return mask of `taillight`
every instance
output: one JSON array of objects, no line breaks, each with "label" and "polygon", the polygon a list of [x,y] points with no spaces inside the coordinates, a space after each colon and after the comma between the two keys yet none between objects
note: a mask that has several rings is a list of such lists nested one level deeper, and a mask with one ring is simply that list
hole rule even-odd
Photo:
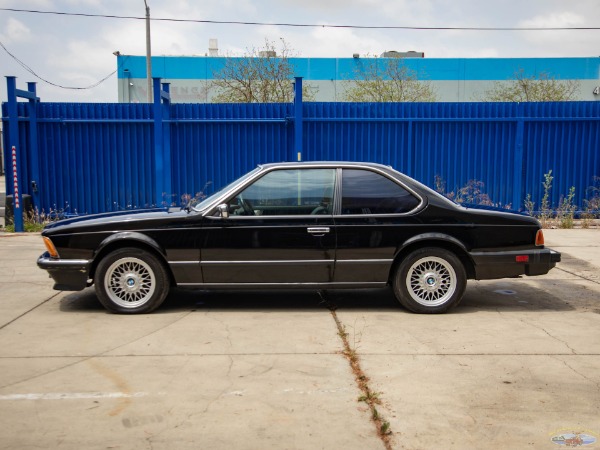
[{"label": "taillight", "polygon": [[51,240],[47,237],[43,237],[43,240],[47,250],[52,258],[54,258],[58,259],[59,255],[54,245]]},{"label": "taillight", "polygon": [[543,246],[545,241],[544,240],[544,235],[542,229],[539,229],[536,234],[535,243],[536,246]]}]

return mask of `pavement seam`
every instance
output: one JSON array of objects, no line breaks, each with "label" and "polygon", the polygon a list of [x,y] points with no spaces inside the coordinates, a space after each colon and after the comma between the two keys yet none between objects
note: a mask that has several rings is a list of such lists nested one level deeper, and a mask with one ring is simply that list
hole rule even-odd
[{"label": "pavement seam", "polygon": [[[0,390],[9,387],[25,382],[56,372],[93,359],[105,356],[106,357],[110,357],[107,354],[117,349],[130,344],[161,330],[171,325],[188,316],[193,311],[188,311],[180,317],[165,325],[142,336],[123,344],[121,344],[111,349],[106,350],[93,355],[83,356],[78,355],[72,357],[80,359],[33,376],[29,378],[21,380],[5,385],[0,385]],[[35,309],[61,293],[58,293],[31,309],[29,312]],[[27,312],[12,320],[9,324],[26,314]],[[1,327],[0,328],[1,329],[8,324]]]},{"label": "pavement seam", "polygon": [[[172,358],[181,357],[204,357],[247,356],[251,357],[262,356],[292,356],[296,355],[311,356],[329,356],[339,354],[339,350],[335,352],[322,352],[306,353],[288,352],[266,353],[262,352],[258,353],[184,353],[162,354],[109,354],[87,355],[34,355],[20,356],[0,355],[0,360],[5,359],[35,359],[44,358],[48,359],[52,358],[56,359],[65,358],[116,358],[139,357],[153,358],[158,357],[168,357]],[[595,356],[600,356],[600,353],[375,353],[370,352],[361,354],[364,356],[396,356],[419,357],[423,356],[427,357],[438,356],[451,357],[455,356],[466,357],[534,357],[538,356],[542,357]]]},{"label": "pavement seam", "polygon": [[600,284],[600,281],[590,278],[580,275],[574,272],[572,272],[560,267],[557,267],[557,269],[564,272],[579,278],[596,284]]},{"label": "pavement seam", "polygon": [[8,322],[0,326],[0,330],[1,330],[23,317],[54,298],[62,293],[63,292],[58,292],[26,311],[14,318]]}]

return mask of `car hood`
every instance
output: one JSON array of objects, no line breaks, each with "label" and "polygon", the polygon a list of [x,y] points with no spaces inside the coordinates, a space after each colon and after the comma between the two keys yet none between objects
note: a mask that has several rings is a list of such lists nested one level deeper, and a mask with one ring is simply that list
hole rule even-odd
[{"label": "car hood", "polygon": [[156,208],[154,209],[148,209],[124,211],[87,215],[62,220],[49,224],[44,228],[43,235],[59,234],[64,232],[91,231],[98,229],[109,229],[118,226],[118,230],[134,229],[139,227],[143,221],[145,227],[155,221],[159,222],[166,219],[184,217],[189,215],[188,210],[167,210],[163,208]]}]

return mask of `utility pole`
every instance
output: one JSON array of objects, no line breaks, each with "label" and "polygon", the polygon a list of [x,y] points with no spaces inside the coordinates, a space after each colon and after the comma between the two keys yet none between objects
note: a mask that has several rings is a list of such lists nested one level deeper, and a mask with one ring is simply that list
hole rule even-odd
[{"label": "utility pole", "polygon": [[146,11],[146,60],[147,82],[147,91],[148,103],[152,103],[152,95],[153,89],[152,74],[151,51],[151,45],[150,22],[150,9],[146,1],[144,0]]}]

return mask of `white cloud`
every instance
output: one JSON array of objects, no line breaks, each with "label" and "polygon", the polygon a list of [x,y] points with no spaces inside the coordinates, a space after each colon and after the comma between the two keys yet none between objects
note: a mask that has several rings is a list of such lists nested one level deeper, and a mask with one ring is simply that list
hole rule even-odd
[{"label": "white cloud", "polygon": [[585,19],[582,15],[569,11],[565,11],[561,12],[555,12],[545,15],[539,15],[530,19],[523,20],[519,23],[519,27],[538,28],[548,28],[571,27],[581,26],[585,23]]},{"label": "white cloud", "polygon": [[3,28],[3,32],[0,36],[0,38],[5,44],[9,44],[15,42],[26,42],[32,39],[31,31],[25,24],[18,20],[10,16]]},{"label": "white cloud", "polygon": [[[560,56],[583,55],[590,56],[598,53],[596,39],[591,39],[591,36],[599,37],[599,31],[574,31],[559,30],[555,31],[528,31],[519,33],[523,43],[523,47],[529,47],[531,52],[538,56]],[[562,11],[560,12],[554,12],[544,15],[539,15],[532,18],[524,20],[519,23],[520,27],[541,28],[582,27],[589,26],[585,16],[571,11]]]},{"label": "white cloud", "polygon": [[[353,53],[378,55],[387,50],[412,50],[425,52],[426,58],[455,57],[514,57],[583,56],[598,55],[599,31],[495,32],[303,28],[152,21],[152,51],[154,55],[203,55],[208,51],[208,38],[218,38],[220,54],[241,54],[254,47],[263,47],[265,37],[279,45],[279,38],[284,38],[291,48],[304,57],[351,57]],[[600,0],[504,0],[500,2],[484,2],[480,0],[311,0],[224,0],[217,1],[179,0],[148,0],[152,17],[231,21],[407,26],[561,27],[568,26],[595,26],[600,13]],[[117,68],[112,51],[119,50],[122,54],[145,55],[145,25],[143,20],[73,17],[3,11],[0,20],[0,38],[10,51],[44,77],[59,84],[80,85],[91,84]],[[98,14],[110,14],[143,17],[144,0],[0,0],[3,7]],[[115,101],[117,94],[116,76],[91,91],[64,91],[39,82],[38,90],[43,100],[74,101]],[[3,75],[17,75],[19,86],[35,78],[2,52]],[[0,100],[6,100],[5,84],[0,82]]]}]

